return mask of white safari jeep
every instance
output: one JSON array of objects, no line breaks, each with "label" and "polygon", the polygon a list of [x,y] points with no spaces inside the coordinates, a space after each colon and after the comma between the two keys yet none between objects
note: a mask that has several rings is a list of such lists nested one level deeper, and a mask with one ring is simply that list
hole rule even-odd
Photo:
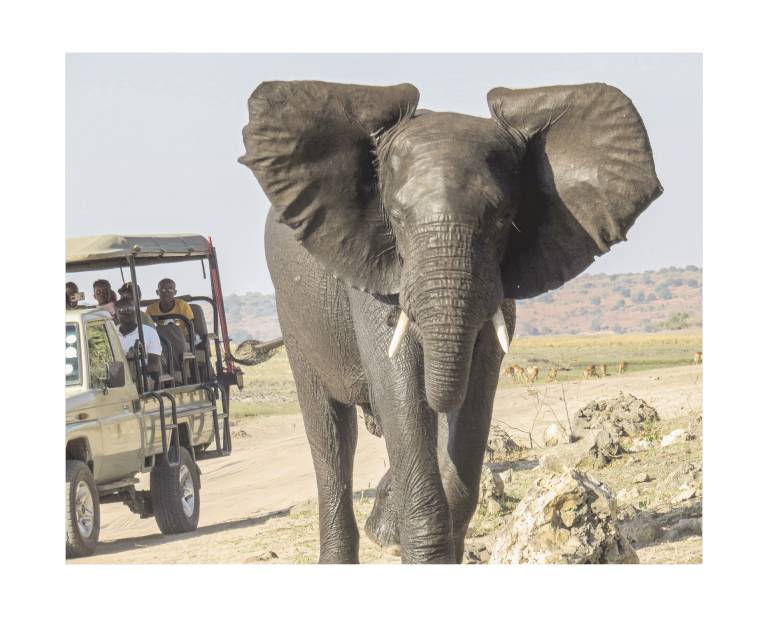
[{"label": "white safari jeep", "polygon": [[[229,387],[235,384],[242,387],[242,373],[232,364],[216,256],[212,243],[201,236],[102,236],[67,240],[67,271],[101,270],[112,267],[128,268],[135,289],[137,266],[186,261],[208,263],[212,296],[183,297],[193,309],[194,321],[179,315],[173,318],[187,322],[187,338],[179,352],[179,341],[169,341],[160,333],[163,371],[156,387],[146,375],[143,328],[139,320],[139,341],[128,358],[123,352],[113,319],[107,311],[85,307],[65,310],[66,419],[66,557],[92,555],[99,541],[100,503],[121,502],[142,517],[154,516],[161,531],[168,534],[192,531],[197,527],[200,509],[200,473],[196,460],[230,454]],[[150,472],[150,491],[137,490],[138,474]],[[214,319],[210,333],[202,308],[203,302],[210,305]],[[141,303],[134,297],[137,313]]]}]

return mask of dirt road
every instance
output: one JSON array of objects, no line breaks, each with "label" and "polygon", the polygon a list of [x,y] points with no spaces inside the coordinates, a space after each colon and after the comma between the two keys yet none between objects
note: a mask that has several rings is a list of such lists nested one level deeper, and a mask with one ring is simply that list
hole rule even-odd
[{"label": "dirt road", "polygon": [[[202,482],[200,523],[197,532],[162,537],[153,519],[141,520],[121,504],[102,505],[101,543],[94,556],[70,561],[74,563],[244,563],[260,561],[260,552],[271,550],[278,554],[271,562],[310,562],[317,558],[316,517],[309,502],[316,496],[313,468],[299,413],[238,421],[235,427],[234,452],[230,457],[201,462]],[[691,366],[634,373],[565,384],[565,397],[570,414],[591,400],[613,396],[621,391],[639,396],[655,407],[663,419],[675,418],[702,409],[701,366]],[[513,385],[511,381],[501,383],[494,406],[494,421],[527,430],[533,425],[533,436],[540,441],[541,431],[553,421],[552,410],[565,422],[560,384]],[[363,422],[359,422],[359,437],[354,476],[354,487],[360,499],[359,508],[371,510],[370,493],[388,466],[384,442],[366,432]],[[395,557],[385,554],[363,537],[361,541],[361,559],[365,561],[400,561]],[[306,516],[296,516],[297,504],[305,512]]]}]

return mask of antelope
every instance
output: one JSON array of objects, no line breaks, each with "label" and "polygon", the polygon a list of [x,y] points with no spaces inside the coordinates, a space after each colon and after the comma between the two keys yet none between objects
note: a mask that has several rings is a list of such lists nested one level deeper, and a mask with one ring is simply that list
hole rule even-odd
[{"label": "antelope", "polygon": [[521,382],[525,379],[525,369],[518,365],[513,365],[514,374],[516,381]]},{"label": "antelope", "polygon": [[619,374],[624,374],[628,365],[628,363],[627,362],[622,360],[619,364],[618,369]]},{"label": "antelope", "polygon": [[695,365],[701,364],[703,360],[703,356],[701,351],[698,351],[694,353],[694,361],[693,361]]},{"label": "antelope", "polygon": [[597,377],[597,374],[595,365],[590,365],[584,369],[583,374],[585,379],[588,379],[592,377]]},{"label": "antelope", "polygon": [[528,383],[533,383],[537,380],[539,372],[539,366],[531,366],[533,367],[528,367],[527,371],[527,375]]},{"label": "antelope", "polygon": [[557,377],[558,372],[558,368],[550,368],[548,373],[547,382],[550,383],[555,381]]}]

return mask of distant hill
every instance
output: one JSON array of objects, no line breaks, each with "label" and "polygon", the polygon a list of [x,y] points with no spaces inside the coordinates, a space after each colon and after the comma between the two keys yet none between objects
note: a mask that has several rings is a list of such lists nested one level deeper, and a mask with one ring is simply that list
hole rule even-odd
[{"label": "distant hill", "polygon": [[[702,320],[702,270],[694,266],[682,268],[672,267],[640,273],[581,275],[560,288],[532,299],[518,302],[517,326],[515,336],[557,335],[607,332],[629,333],[687,329],[700,327]],[[276,314],[274,294],[251,293],[232,295],[224,297],[230,336],[236,341],[251,339],[268,340],[281,334]]]},{"label": "distant hill", "polygon": [[688,329],[702,326],[702,270],[693,266],[682,268],[671,267],[640,273],[582,275],[555,290],[532,299],[518,302],[517,323],[517,336],[529,336],[555,334],[577,334],[607,332],[622,333]]},{"label": "distant hill", "polygon": [[249,292],[242,295],[233,294],[224,297],[224,304],[230,338],[237,342],[247,339],[255,339],[263,341],[278,337],[281,333],[277,317],[274,294],[264,294],[256,292]]}]

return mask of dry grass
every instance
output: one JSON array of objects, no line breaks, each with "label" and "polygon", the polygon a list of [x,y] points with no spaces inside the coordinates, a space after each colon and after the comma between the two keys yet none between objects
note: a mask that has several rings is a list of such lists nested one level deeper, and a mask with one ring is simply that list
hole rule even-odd
[{"label": "dry grass", "polygon": [[[609,375],[617,374],[619,361],[624,360],[628,362],[627,372],[632,372],[692,364],[694,352],[701,350],[701,331],[682,333],[614,334],[576,336],[543,336],[514,339],[501,368],[515,364],[540,366],[539,382],[545,382],[548,368],[557,367],[561,369],[556,380],[560,382],[581,380],[583,368],[591,364],[607,363]],[[240,417],[299,413],[294,381],[285,350],[283,349],[265,363],[251,367],[243,366],[245,386],[242,392],[232,389],[231,413]],[[500,379],[500,388],[513,387],[515,383],[513,378]]]}]

